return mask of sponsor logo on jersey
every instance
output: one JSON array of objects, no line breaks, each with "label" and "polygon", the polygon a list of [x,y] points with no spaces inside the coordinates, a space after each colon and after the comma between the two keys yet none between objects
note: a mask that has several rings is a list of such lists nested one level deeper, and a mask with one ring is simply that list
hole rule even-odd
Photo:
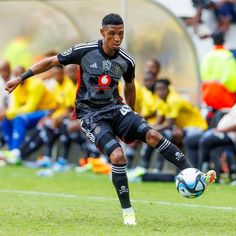
[{"label": "sponsor logo on jersey", "polygon": [[69,49],[61,53],[62,56],[66,56],[72,53],[72,48],[69,48]]},{"label": "sponsor logo on jersey", "polygon": [[111,78],[109,75],[102,75],[98,77],[98,85],[94,88],[97,90],[110,90],[111,88],[109,86],[111,82],[112,79]]},{"label": "sponsor logo on jersey", "polygon": [[122,67],[117,63],[110,63],[112,62],[108,60],[104,60],[103,63],[103,70],[106,71],[110,71],[116,75],[116,76],[121,77],[123,75],[124,71]]}]

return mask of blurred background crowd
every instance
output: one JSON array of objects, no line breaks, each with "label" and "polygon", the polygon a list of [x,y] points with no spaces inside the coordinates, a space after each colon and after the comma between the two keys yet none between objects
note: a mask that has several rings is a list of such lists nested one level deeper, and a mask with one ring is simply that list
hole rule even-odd
[{"label": "blurred background crowd", "polygon": [[[51,176],[55,173],[71,170],[81,173],[92,170],[96,173],[107,174],[111,172],[109,161],[85,136],[81,130],[79,121],[73,119],[74,101],[81,69],[77,65],[57,66],[42,75],[25,80],[10,96],[4,89],[6,82],[19,75],[40,59],[55,55],[74,44],[99,38],[100,20],[105,13],[114,12],[121,13],[126,21],[127,34],[123,46],[133,54],[136,60],[136,103],[135,110],[145,118],[151,126],[182,149],[193,166],[205,172],[209,167],[216,170],[218,183],[230,183],[236,185],[236,40],[236,0],[177,0],[178,4],[168,1],[130,0],[116,1],[111,4],[109,0],[70,1],[70,5],[65,1],[55,1],[0,1],[0,17],[4,20],[0,27],[3,36],[0,40],[0,163],[2,167],[6,165],[24,165],[30,168],[40,168],[36,173],[40,176]],[[158,152],[145,144],[137,142],[123,145],[128,162],[128,177],[130,181],[173,181],[178,170],[166,162]],[[22,16],[21,24],[16,24],[14,16]],[[24,14],[33,9],[36,14]],[[119,89],[122,96],[122,80]]]}]

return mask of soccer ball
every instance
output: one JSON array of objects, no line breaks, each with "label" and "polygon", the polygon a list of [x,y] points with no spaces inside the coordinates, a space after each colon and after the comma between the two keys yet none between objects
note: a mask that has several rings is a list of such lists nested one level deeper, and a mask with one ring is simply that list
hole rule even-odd
[{"label": "soccer ball", "polygon": [[202,195],[206,188],[206,183],[204,173],[203,173],[199,170],[195,168],[188,168],[183,170],[177,175],[176,180],[176,187],[181,196],[188,198],[196,198]]}]

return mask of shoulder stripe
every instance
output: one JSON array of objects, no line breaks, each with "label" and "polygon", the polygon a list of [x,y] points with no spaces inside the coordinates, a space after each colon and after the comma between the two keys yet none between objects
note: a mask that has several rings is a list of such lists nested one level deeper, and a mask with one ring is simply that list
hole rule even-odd
[{"label": "shoulder stripe", "polygon": [[124,52],[120,51],[120,54],[124,57],[129,61],[131,61],[129,62],[133,65],[131,66],[135,66],[135,64],[133,60],[131,58],[124,54],[122,53]]},{"label": "shoulder stripe", "polygon": [[88,46],[97,45],[99,44],[96,42],[92,42],[94,43],[85,43],[75,44],[74,47]]},{"label": "shoulder stripe", "polygon": [[119,49],[123,52],[123,53],[129,57],[131,58],[129,59],[133,59],[131,60],[135,61],[133,56],[125,50],[122,48]]},{"label": "shoulder stripe", "polygon": [[98,44],[98,41],[92,41],[90,42],[80,43],[73,45],[76,47],[89,45]]},{"label": "shoulder stripe", "polygon": [[88,46],[94,46],[99,45],[94,43],[92,44],[78,44],[74,45],[74,48],[76,48]]},{"label": "shoulder stripe", "polygon": [[98,47],[98,44],[93,44],[95,45],[86,45],[82,46],[74,47],[74,50],[84,49],[89,48],[93,48],[94,46],[94,48]]},{"label": "shoulder stripe", "polygon": [[98,44],[98,40],[94,40],[86,43],[90,45],[91,44]]}]

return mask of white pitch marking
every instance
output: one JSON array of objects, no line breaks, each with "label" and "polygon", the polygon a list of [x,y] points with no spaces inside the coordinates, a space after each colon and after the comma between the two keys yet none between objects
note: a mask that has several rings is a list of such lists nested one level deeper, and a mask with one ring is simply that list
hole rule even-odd
[{"label": "white pitch marking", "polygon": [[[69,198],[75,198],[91,200],[98,201],[118,201],[116,200],[118,199],[109,197],[89,196],[82,196],[75,194],[52,193],[45,192],[19,190],[7,189],[0,189],[0,192],[5,193],[10,193],[26,195],[43,196],[50,197]],[[162,201],[141,200],[140,200],[132,200],[133,202],[146,204],[150,204],[150,203],[158,205],[162,205],[173,206],[182,207],[201,208],[217,210],[224,211],[236,211],[236,207],[216,206],[204,205],[194,204],[182,203],[178,203]]]}]

